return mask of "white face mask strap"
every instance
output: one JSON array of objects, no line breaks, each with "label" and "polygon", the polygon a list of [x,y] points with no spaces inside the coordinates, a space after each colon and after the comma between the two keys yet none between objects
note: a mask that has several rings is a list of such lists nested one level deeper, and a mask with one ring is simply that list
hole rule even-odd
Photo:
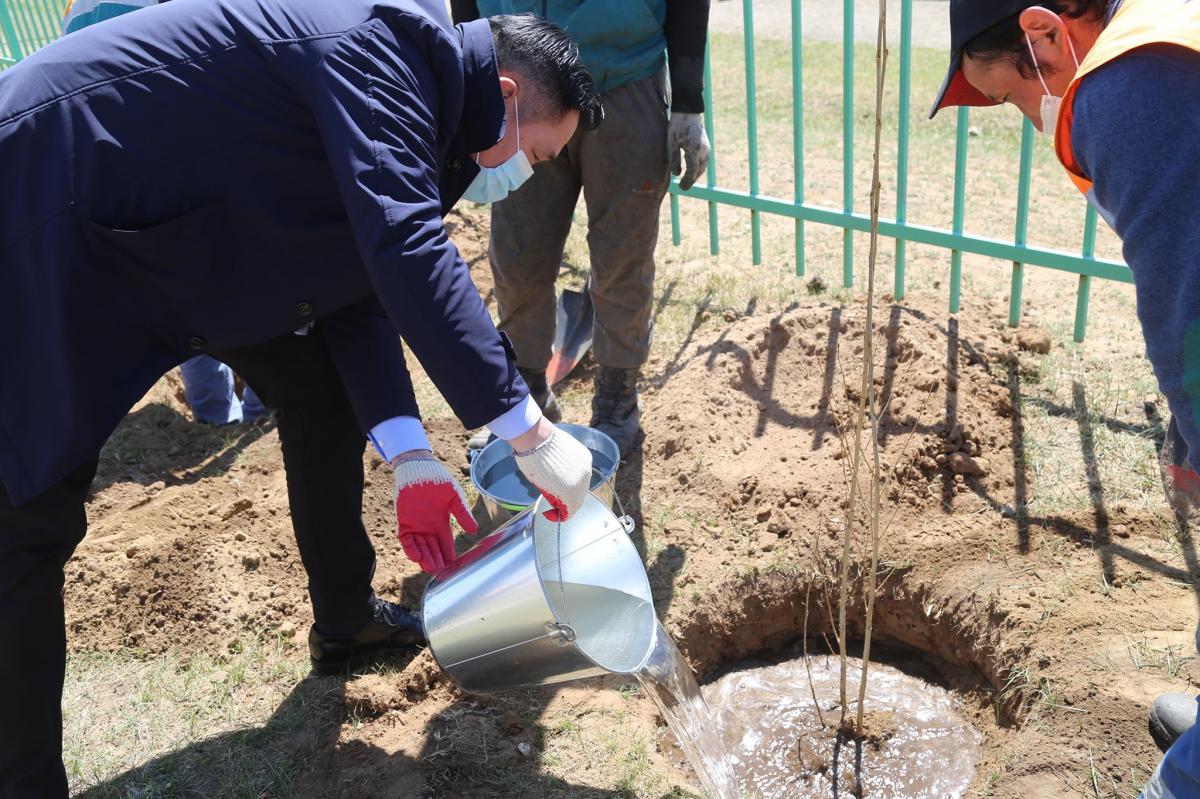
[{"label": "white face mask strap", "polygon": [[1051,93],[1040,70],[1035,52],[1034,52],[1031,41],[1027,33],[1025,33],[1026,42],[1038,76],[1046,95],[1051,95]]},{"label": "white face mask strap", "polygon": [[1076,70],[1078,70],[1080,63],[1077,57],[1069,31],[1068,30],[1066,36],[1072,57]]},{"label": "white face mask strap", "polygon": [[519,110],[519,101],[514,94],[514,111],[515,121],[517,128],[516,132],[517,152],[520,152],[520,133]]}]

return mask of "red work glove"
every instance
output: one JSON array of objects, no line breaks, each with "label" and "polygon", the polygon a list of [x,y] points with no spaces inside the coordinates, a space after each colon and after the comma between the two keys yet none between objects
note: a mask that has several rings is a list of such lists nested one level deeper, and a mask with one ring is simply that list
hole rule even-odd
[{"label": "red work glove", "polygon": [[407,557],[427,572],[435,575],[456,561],[454,542],[450,521],[452,515],[466,533],[478,532],[478,526],[467,508],[464,496],[458,483],[432,454],[423,455],[398,457],[393,462],[396,491],[397,530],[400,543]]},{"label": "red work glove", "polygon": [[1165,466],[1168,482],[1167,495],[1171,505],[1182,512],[1200,508],[1200,475],[1187,465],[1172,465]]},{"label": "red work glove", "polygon": [[1160,459],[1160,472],[1166,497],[1170,505],[1177,515],[1187,519],[1200,509],[1200,476],[1188,464],[1188,447],[1178,430],[1177,422],[1173,417],[1169,423],[1159,455]]}]

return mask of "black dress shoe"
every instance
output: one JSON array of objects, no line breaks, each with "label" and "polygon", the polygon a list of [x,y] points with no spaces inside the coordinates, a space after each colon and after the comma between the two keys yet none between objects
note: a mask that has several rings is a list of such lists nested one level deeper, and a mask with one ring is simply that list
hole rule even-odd
[{"label": "black dress shoe", "polygon": [[381,654],[423,644],[426,640],[420,619],[412,612],[395,604],[374,597],[373,619],[355,635],[350,637],[328,637],[318,632],[315,625],[310,629],[309,645],[312,667],[318,674],[329,675],[346,673],[350,669],[360,666]]}]

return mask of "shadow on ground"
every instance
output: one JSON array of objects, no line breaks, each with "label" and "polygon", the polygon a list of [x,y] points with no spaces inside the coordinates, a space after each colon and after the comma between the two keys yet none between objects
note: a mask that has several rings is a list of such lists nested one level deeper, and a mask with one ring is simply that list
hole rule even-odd
[{"label": "shadow on ground", "polygon": [[[419,732],[420,748],[416,756],[345,737],[343,732],[367,721],[348,697],[346,678],[310,676],[299,682],[264,724],[211,737],[166,754],[76,794],[79,799],[128,799],[132,797],[292,797],[303,799],[404,799],[433,798],[512,799],[522,797],[545,799],[627,799],[631,791],[579,785],[545,772],[541,746],[547,731],[537,719],[556,692],[552,689],[511,692],[501,697],[465,696],[432,717]],[[529,740],[537,754],[527,758],[518,754],[513,740]],[[403,711],[393,711],[398,718],[373,718],[369,723],[404,726]],[[663,799],[695,796],[677,791],[663,795]],[[387,667],[402,667],[411,656]]]},{"label": "shadow on ground", "polygon": [[249,446],[275,429],[274,421],[270,418],[257,422],[219,426],[198,423],[167,403],[151,403],[131,412],[109,438],[101,453],[97,475],[92,487],[95,494],[114,484],[126,482],[148,485],[160,481],[169,486],[191,484],[205,478],[225,474]]}]

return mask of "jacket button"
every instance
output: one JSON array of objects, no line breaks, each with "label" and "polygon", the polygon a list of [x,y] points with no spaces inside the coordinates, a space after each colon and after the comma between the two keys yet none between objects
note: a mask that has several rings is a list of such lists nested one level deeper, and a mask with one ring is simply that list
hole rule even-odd
[{"label": "jacket button", "polygon": [[311,316],[314,312],[314,306],[307,302],[301,302],[297,304],[296,309],[297,314],[304,317]]},{"label": "jacket button", "polygon": [[454,170],[458,170],[460,167],[460,160],[456,157],[447,160],[446,164],[449,169]]},{"label": "jacket button", "polygon": [[189,338],[187,343],[192,350],[203,350],[206,346],[206,340],[203,338],[198,336],[194,336]]}]

